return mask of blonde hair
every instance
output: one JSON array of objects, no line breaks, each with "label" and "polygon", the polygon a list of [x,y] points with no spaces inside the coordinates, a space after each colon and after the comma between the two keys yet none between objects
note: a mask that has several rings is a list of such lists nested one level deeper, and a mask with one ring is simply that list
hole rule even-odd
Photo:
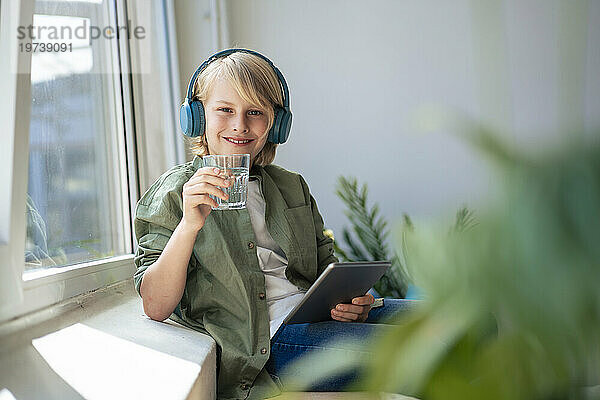
[{"label": "blonde hair", "polygon": [[[274,109],[276,105],[283,106],[283,95],[278,77],[267,61],[256,55],[239,51],[213,61],[199,74],[194,85],[193,94],[193,99],[205,102],[207,98],[217,80],[223,78],[227,80],[244,100],[255,106],[266,110],[268,121],[267,133],[271,128],[274,120]],[[275,157],[277,144],[267,141],[255,158],[254,164],[263,166],[272,163]],[[201,156],[209,154],[208,142],[205,134],[199,137],[189,139],[191,152],[196,155]]]}]

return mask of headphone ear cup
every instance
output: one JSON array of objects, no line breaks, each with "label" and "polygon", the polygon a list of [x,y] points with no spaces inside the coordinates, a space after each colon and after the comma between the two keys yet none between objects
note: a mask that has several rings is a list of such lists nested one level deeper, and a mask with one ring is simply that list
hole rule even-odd
[{"label": "headphone ear cup", "polygon": [[190,107],[192,116],[192,132],[191,137],[198,137],[203,135],[205,131],[205,113],[203,105],[201,101],[195,100],[190,103]]},{"label": "headphone ear cup", "polygon": [[180,109],[180,126],[184,135],[191,137],[197,137],[204,134],[205,124],[205,117],[203,105],[200,101],[193,101],[189,103],[183,103]]},{"label": "headphone ear cup", "polygon": [[268,141],[277,144],[279,144],[279,133],[280,121],[281,117],[280,110],[279,108],[275,108],[274,117],[273,123],[268,136]]},{"label": "headphone ear cup", "polygon": [[279,143],[285,143],[289,137],[290,131],[291,131],[292,119],[292,114],[290,110],[288,109],[284,109],[282,114],[281,121],[281,126],[279,136]]},{"label": "headphone ear cup", "polygon": [[276,107],[275,109],[273,125],[269,133],[268,140],[269,141],[276,144],[281,144],[286,142],[291,128],[291,121],[292,115],[290,111],[280,107]]},{"label": "headphone ear cup", "polygon": [[187,136],[191,136],[192,130],[192,112],[189,103],[185,102],[180,106],[180,126],[183,134]]}]

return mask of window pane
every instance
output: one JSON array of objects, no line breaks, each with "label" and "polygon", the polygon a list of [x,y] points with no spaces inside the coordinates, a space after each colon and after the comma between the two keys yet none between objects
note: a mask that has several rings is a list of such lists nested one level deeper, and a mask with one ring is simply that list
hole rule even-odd
[{"label": "window pane", "polygon": [[123,198],[126,192],[122,171],[126,169],[120,146],[123,132],[119,129],[116,96],[119,82],[116,64],[117,50],[113,39],[91,37],[89,28],[112,26],[107,2],[36,1],[32,42],[66,44],[66,51],[33,51],[31,71],[32,89],[27,217],[27,239],[25,255],[26,273],[35,269],[64,266],[128,253],[128,247],[124,233],[125,208]]}]

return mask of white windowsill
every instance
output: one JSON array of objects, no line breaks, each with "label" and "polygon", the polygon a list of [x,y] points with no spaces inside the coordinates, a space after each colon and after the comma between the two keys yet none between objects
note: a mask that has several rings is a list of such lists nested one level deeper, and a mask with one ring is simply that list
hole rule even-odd
[{"label": "white windowsill", "polygon": [[[83,392],[87,398],[94,398],[94,394],[105,395],[109,389],[112,398],[120,398],[139,391],[150,394],[150,398],[173,399],[214,399],[216,392],[216,344],[210,337],[179,325],[171,321],[159,322],[149,319],[143,312],[142,302],[133,286],[133,278],[118,283],[94,292],[76,297],[12,321],[0,324],[0,389],[7,387],[18,400],[28,398],[82,398]],[[143,374],[145,370],[156,368],[152,363],[168,359],[178,368],[161,369],[162,376],[158,380],[155,374]],[[166,382],[177,383],[179,390],[165,391],[158,388]],[[125,369],[137,368],[122,379],[115,379],[115,372]],[[86,379],[87,373],[93,373],[94,379]],[[79,370],[69,371],[74,364]],[[107,381],[112,385],[107,389]],[[146,390],[154,386],[155,390]]]}]

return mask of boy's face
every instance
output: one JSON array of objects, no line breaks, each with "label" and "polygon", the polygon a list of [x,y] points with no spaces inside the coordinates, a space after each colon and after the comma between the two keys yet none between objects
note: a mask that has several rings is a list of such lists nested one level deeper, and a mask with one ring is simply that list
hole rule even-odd
[{"label": "boy's face", "polygon": [[215,83],[207,99],[203,102],[206,118],[206,125],[205,129],[210,154],[250,154],[251,164],[266,142],[268,134],[267,130],[268,120],[265,110],[254,106],[243,100],[231,84],[223,79],[219,79]]}]

